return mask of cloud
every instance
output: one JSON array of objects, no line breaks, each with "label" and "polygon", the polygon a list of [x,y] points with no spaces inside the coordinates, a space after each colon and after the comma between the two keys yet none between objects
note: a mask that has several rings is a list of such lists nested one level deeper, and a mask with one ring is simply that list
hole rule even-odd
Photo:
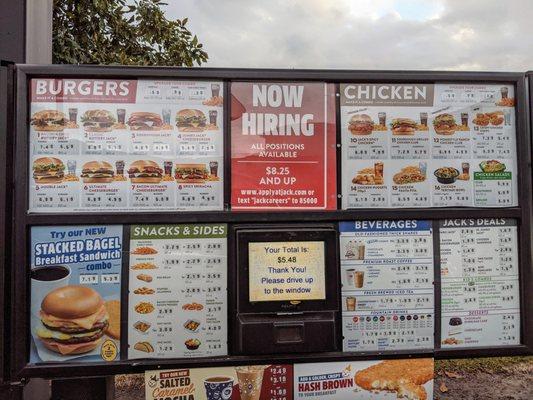
[{"label": "cloud", "polygon": [[531,49],[533,0],[436,0],[338,0],[334,2],[323,0],[231,0],[221,1],[199,0],[169,0],[167,15],[172,18],[189,17],[189,27],[204,44],[210,59],[206,66],[218,67],[364,69],[489,70],[524,71],[533,66],[533,53]]}]

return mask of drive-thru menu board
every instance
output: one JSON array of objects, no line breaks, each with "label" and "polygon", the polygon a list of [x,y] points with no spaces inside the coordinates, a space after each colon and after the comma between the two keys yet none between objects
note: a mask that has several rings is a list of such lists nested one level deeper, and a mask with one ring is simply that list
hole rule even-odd
[{"label": "drive-thru menu board", "polygon": [[324,363],[294,364],[294,399],[315,399],[348,400],[358,399],[379,400],[392,400],[400,398],[419,399],[433,399],[434,362],[432,358],[419,358],[417,359],[401,359],[381,361],[347,361]]},{"label": "drive-thru menu board", "polygon": [[48,362],[83,362],[112,361],[119,358],[121,311],[122,225],[86,225],[84,226],[40,226],[31,228],[31,334],[30,363]]},{"label": "drive-thru menu board", "polygon": [[416,220],[399,220],[395,221],[360,221],[340,223],[340,245],[342,293],[343,351],[373,351],[408,349],[433,348],[434,340],[434,285],[433,244],[431,222]]},{"label": "drive-thru menu board", "polygon": [[437,207],[452,206],[475,207],[507,207],[517,205],[516,121],[514,105],[514,89],[513,85],[453,84],[389,84],[362,84],[341,84],[342,188],[342,208],[396,207]]},{"label": "drive-thru menu board", "polygon": [[129,347],[128,358],[165,358],[227,355],[227,227],[224,223],[199,225],[131,225],[129,280],[129,322],[128,331]]},{"label": "drive-thru menu board", "polygon": [[215,210],[223,208],[223,103],[221,82],[196,81],[95,79],[52,79],[40,78],[31,80],[29,185],[30,191],[29,212],[85,212],[118,211]]},{"label": "drive-thru menu board", "polygon": [[517,234],[516,221],[509,219],[459,219],[440,221],[440,237],[442,302],[441,344],[443,348],[511,345],[520,343],[520,311]]},{"label": "drive-thru menu board", "polygon": [[278,83],[250,82],[235,82],[231,84],[232,102],[231,144],[232,150],[232,186],[231,203],[233,209],[296,209],[311,210],[336,208],[336,164],[335,105],[334,86],[330,84],[293,82]]}]

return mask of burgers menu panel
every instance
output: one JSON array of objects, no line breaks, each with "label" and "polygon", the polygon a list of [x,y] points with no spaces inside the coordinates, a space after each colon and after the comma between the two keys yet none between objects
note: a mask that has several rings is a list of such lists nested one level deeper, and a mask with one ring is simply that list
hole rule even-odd
[{"label": "burgers menu panel", "polygon": [[223,224],[205,225],[135,225],[131,227],[129,278],[129,324],[128,331],[129,347],[128,358],[171,358],[182,357],[186,358],[227,355],[227,226]]},{"label": "burgers menu panel", "polygon": [[461,220],[445,220],[440,222],[440,238],[442,299],[441,346],[445,348],[514,345],[520,343],[520,305],[518,264],[517,225],[515,220],[503,219],[465,219]]},{"label": "burgers menu panel", "polygon": [[231,87],[232,99],[231,109],[232,161],[232,186],[231,203],[233,209],[261,210],[274,209],[299,209],[303,210],[336,209],[336,172],[335,97],[333,84],[292,82],[279,83],[269,82],[234,82]]},{"label": "burgers menu panel", "polygon": [[507,207],[518,205],[517,191],[516,136],[514,87],[510,85],[450,84],[370,84],[341,84],[342,186],[342,205],[344,209],[378,207],[441,207],[445,206],[484,207]]},{"label": "burgers menu panel", "polygon": [[434,287],[433,240],[431,222],[416,220],[392,220],[390,221],[360,221],[340,223],[340,246],[342,294],[343,351],[376,351],[408,349],[434,348]]},{"label": "burgers menu panel", "polygon": [[191,210],[221,210],[223,206],[223,110],[222,83],[208,81],[57,79],[31,79],[30,166],[30,212],[75,212]]},{"label": "burgers menu panel", "polygon": [[31,332],[30,363],[48,362],[81,362],[112,361],[119,358],[120,320],[121,267],[122,261],[122,225],[97,225],[93,226],[47,226],[31,227],[31,314],[30,318]]}]

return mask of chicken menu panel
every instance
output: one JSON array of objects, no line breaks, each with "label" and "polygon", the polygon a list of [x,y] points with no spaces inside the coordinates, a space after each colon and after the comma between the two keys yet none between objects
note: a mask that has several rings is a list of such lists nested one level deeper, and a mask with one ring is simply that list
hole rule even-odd
[{"label": "chicken menu panel", "polygon": [[520,343],[520,309],[518,259],[518,244],[516,220],[506,219],[459,219],[440,221],[440,238],[442,297],[441,348],[513,345]]},{"label": "chicken menu panel", "polygon": [[438,207],[449,206],[472,207],[508,207],[518,205],[517,190],[516,135],[514,86],[498,84],[389,84],[341,84],[342,188],[342,209],[380,207]]},{"label": "chicken menu panel", "polygon": [[186,358],[227,355],[227,228],[225,224],[200,224],[198,225],[131,225],[129,280],[129,295],[128,358]]},{"label": "chicken menu panel", "polygon": [[52,79],[40,78],[31,80],[29,185],[30,189],[29,212],[42,212],[163,211],[168,210],[219,210],[223,208],[223,102],[221,82],[197,81],[94,79]]},{"label": "chicken menu panel", "polygon": [[360,221],[340,223],[340,248],[342,293],[343,351],[373,351],[432,348],[434,344],[434,286],[433,239],[431,222],[418,220],[398,220],[396,221]]}]

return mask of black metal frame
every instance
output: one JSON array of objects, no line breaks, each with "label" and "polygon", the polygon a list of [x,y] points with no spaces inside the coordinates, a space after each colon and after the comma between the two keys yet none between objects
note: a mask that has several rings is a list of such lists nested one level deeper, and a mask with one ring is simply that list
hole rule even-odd
[{"label": "black metal frame", "polygon": [[6,66],[0,68],[0,160],[3,160],[0,175],[0,294],[0,385],[2,384],[4,376],[4,343],[6,336],[4,335],[6,318],[5,317],[5,308],[6,302],[4,286],[5,286],[6,262],[7,255],[6,252],[7,247],[6,224],[6,203],[7,192],[6,188],[7,180],[6,171],[7,163],[6,159],[7,155],[7,119],[8,93],[7,83],[8,71]]},{"label": "black metal frame", "polygon": [[[10,355],[10,370],[12,377],[58,377],[95,376],[139,372],[149,369],[180,367],[197,367],[263,363],[319,362],[360,359],[433,356],[440,358],[528,354],[533,351],[533,296],[525,296],[533,291],[533,272],[531,260],[531,145],[527,117],[526,90],[524,73],[473,73],[399,71],[295,70],[183,68],[72,66],[41,66],[21,65],[16,68],[16,128],[14,225],[13,268],[10,336],[12,340]],[[487,347],[453,350],[441,349],[417,351],[293,354],[270,356],[230,356],[194,359],[132,360],[91,363],[28,364],[29,346],[29,276],[27,272],[29,243],[29,228],[34,225],[77,224],[207,223],[212,222],[237,224],[246,223],[334,222],[345,220],[384,219],[419,219],[434,220],[450,218],[514,218],[518,220],[521,287],[521,346]],[[421,83],[450,82],[507,83],[515,86],[517,122],[517,153],[519,173],[519,207],[487,209],[479,208],[437,208],[415,209],[370,209],[300,212],[234,212],[227,210],[216,212],[55,214],[28,214],[28,134],[29,78],[50,77],[121,78],[214,79],[224,81],[224,93],[227,100],[232,80],[349,82],[400,82]],[[230,156],[229,103],[225,108],[225,201],[227,205],[231,177],[229,173]],[[436,309],[435,319],[440,321],[440,309]],[[340,171],[340,157],[336,169]]]}]

